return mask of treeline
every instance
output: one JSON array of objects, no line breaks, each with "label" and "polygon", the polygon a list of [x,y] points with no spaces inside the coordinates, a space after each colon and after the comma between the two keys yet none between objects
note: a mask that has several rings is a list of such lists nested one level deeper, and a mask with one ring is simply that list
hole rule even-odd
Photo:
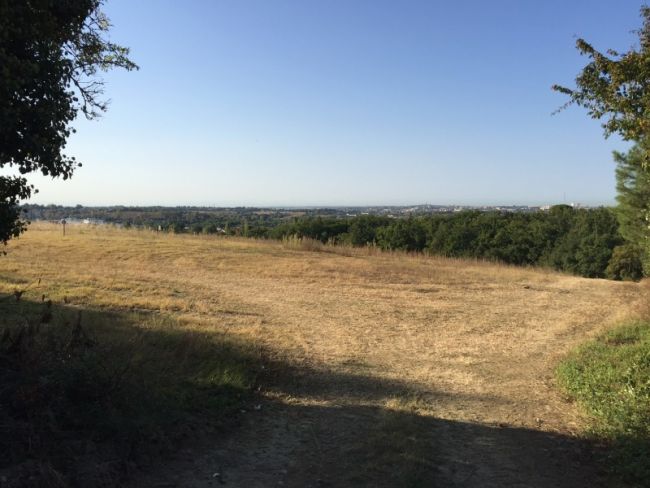
[{"label": "treeline", "polygon": [[296,210],[267,209],[248,207],[219,208],[205,207],[139,207],[119,206],[97,207],[46,205],[25,204],[21,207],[22,217],[28,221],[41,220],[57,221],[63,219],[90,220],[130,227],[146,228],[181,233],[185,232],[198,233],[240,233],[246,225],[273,227],[284,221],[305,214]]},{"label": "treeline", "polygon": [[402,219],[394,219],[376,216],[360,216],[349,220],[317,218],[296,220],[262,232],[256,228],[257,236],[279,239],[293,235],[328,242],[357,246],[374,245],[382,249],[412,251],[455,257],[467,257],[493,260],[511,264],[545,266],[587,277],[607,277],[615,279],[637,279],[641,277],[641,266],[639,258],[629,250],[619,232],[617,219],[612,210],[606,208],[592,209],[577,209],[560,204],[546,212],[518,213],[467,211],[450,214],[440,214]]},{"label": "treeline", "polygon": [[467,257],[498,261],[510,264],[543,266],[587,277],[605,277],[615,279],[639,279],[643,276],[642,255],[640,249],[622,236],[625,226],[620,225],[614,210],[608,208],[578,209],[565,205],[553,206],[549,211],[521,212],[467,210],[458,212],[421,214],[408,217],[379,215],[359,215],[351,217],[334,210],[329,213],[319,209],[297,211],[293,210],[246,208],[149,207],[69,207],[26,205],[22,208],[28,219],[95,218],[105,222],[177,233],[218,234],[281,240],[288,237],[309,238],[325,243],[359,246],[373,245],[385,250],[398,250],[456,257]]}]

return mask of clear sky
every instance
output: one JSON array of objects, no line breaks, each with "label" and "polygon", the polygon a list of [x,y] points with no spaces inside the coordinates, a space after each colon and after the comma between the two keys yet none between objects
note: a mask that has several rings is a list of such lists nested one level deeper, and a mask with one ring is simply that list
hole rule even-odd
[{"label": "clear sky", "polygon": [[129,47],[141,71],[107,73],[106,96],[112,100],[109,110],[99,121],[78,120],[66,152],[84,163],[70,182],[33,178],[41,192],[31,201],[39,203],[77,204],[267,206],[401,204],[538,204],[570,202],[607,205],[614,201],[614,167],[610,151],[628,147],[617,138],[603,139],[601,127],[577,107],[551,116],[567,99],[549,89],[553,83],[570,84],[585,62],[574,48],[576,37],[583,37],[600,49],[628,49],[634,44],[641,2],[629,0],[465,0],[365,0],[139,0],[109,0],[104,8],[113,23],[112,40]]}]

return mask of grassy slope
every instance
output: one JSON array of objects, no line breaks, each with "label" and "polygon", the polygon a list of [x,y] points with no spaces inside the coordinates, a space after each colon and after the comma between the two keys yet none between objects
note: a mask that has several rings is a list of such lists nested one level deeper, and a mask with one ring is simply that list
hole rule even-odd
[{"label": "grassy slope", "polygon": [[[22,426],[37,428],[29,438],[4,430],[2,438],[11,443],[11,451],[0,445],[0,470],[28,458],[52,478],[51,467],[79,480],[101,477],[108,487],[135,460],[140,465],[184,436],[195,436],[191,426],[226,423],[246,396],[260,368],[260,346],[274,359],[302,368],[303,364],[343,379],[326,383],[338,404],[369,405],[390,413],[396,392],[383,391],[392,382],[434,397],[417,416],[492,424],[506,422],[529,428],[537,427],[539,405],[545,401],[549,412],[561,412],[565,406],[553,403],[540,383],[550,364],[572,344],[617,317],[617,308],[637,294],[636,285],[585,280],[556,273],[476,262],[378,253],[372,250],[328,249],[324,252],[305,252],[297,243],[259,243],[254,241],[70,226],[64,239],[55,226],[37,225],[9,246],[9,254],[0,259],[0,291],[10,298],[1,301],[0,326],[12,328],[0,351],[0,371],[9,390],[2,391],[0,429],[16,429],[19,412],[30,412]],[[291,396],[287,391],[269,392],[284,402],[309,409],[322,403],[324,393],[314,390]],[[363,439],[375,439],[383,450],[385,436],[400,438],[392,421]],[[561,429],[567,419],[548,413],[543,427],[551,430]],[[53,302],[53,318],[39,327],[44,311],[43,297]],[[24,324],[41,331],[26,335],[34,341],[16,339]],[[352,395],[348,381],[363,376]],[[16,290],[27,290],[17,303],[10,295]],[[79,310],[82,335],[77,326]],[[56,442],[32,442],[49,438]]]},{"label": "grassy slope", "polygon": [[579,348],[558,367],[559,380],[564,387],[585,409],[593,420],[591,431],[594,436],[608,440],[613,444],[611,463],[612,469],[630,481],[643,486],[650,486],[650,321],[638,320],[611,330]]},{"label": "grassy slope", "polygon": [[0,347],[0,472],[10,481],[8,486],[33,485],[29,478],[36,476],[46,486],[114,486],[133,468],[146,465],[157,456],[177,447],[183,439],[229,426],[253,385],[259,360],[250,349],[208,334],[185,330],[172,320],[143,313],[117,313],[84,309],[80,316],[80,307],[53,307],[52,319],[42,324],[44,305],[31,302],[4,301],[0,307],[5,334]]},{"label": "grassy slope", "polygon": [[[200,330],[172,315],[140,307],[143,299],[165,306],[167,298],[156,296],[154,287],[111,301],[101,294],[101,285],[94,288],[83,285],[79,273],[57,271],[66,262],[41,262],[37,269],[53,274],[42,280],[29,276],[35,261],[11,257],[11,253],[1,261],[0,298],[0,471],[4,486],[118,486],[122,478],[135,468],[151,464],[160,455],[175,449],[187,438],[195,440],[206,432],[220,431],[234,423],[239,410],[248,399],[261,364],[260,351],[233,338]],[[105,279],[106,267],[81,256],[75,264],[97,283]],[[24,291],[18,301],[14,295],[15,290]],[[77,292],[84,288],[83,299]],[[33,256],[43,249],[34,249]],[[118,286],[128,288],[127,282]]]}]

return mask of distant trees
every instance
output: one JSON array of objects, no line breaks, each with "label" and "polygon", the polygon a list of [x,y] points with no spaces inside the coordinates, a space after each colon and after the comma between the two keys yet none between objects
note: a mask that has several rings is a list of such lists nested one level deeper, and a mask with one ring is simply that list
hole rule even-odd
[{"label": "distant trees", "polygon": [[36,190],[23,175],[38,171],[47,176],[69,179],[80,163],[63,153],[68,137],[74,130],[70,125],[80,111],[88,118],[94,118],[108,106],[101,98],[103,85],[96,73],[117,67],[129,70],[138,68],[128,57],[129,50],[107,40],[109,21],[100,9],[103,0],[70,0],[66,1],[34,0],[26,1],[0,0],[0,168],[8,167],[16,169],[20,176],[0,176],[0,242],[6,243],[8,239],[17,236],[25,229],[17,206],[20,200],[28,199]]},{"label": "distant trees", "polygon": [[390,225],[379,227],[375,230],[376,241],[383,249],[399,249],[407,251],[420,251],[425,249],[427,244],[427,228],[424,222],[420,222],[412,217],[407,219],[400,219],[391,223]]},{"label": "distant trees", "polygon": [[[566,232],[562,234],[556,234],[553,228],[549,229],[555,236],[555,242],[543,252],[538,263],[586,277],[605,277],[608,265],[615,247],[623,244],[623,240],[618,230],[618,224],[614,213],[608,209],[602,208],[589,211],[578,211],[565,214],[565,219],[561,226],[565,228]],[[542,237],[551,238],[548,234]]]},{"label": "distant trees", "polygon": [[355,246],[361,246],[374,243],[377,241],[377,232],[380,227],[385,227],[390,223],[390,219],[371,215],[361,215],[351,221],[348,230],[347,242]]},{"label": "distant trees", "polygon": [[339,242],[348,231],[351,224],[346,220],[331,218],[314,217],[316,218],[309,218],[295,219],[291,222],[282,223],[270,229],[265,237],[280,239],[284,237],[294,235],[300,237],[307,237],[318,240],[324,243],[331,242]]},{"label": "distant trees", "polygon": [[216,224],[212,222],[207,223],[203,224],[202,228],[202,232],[205,234],[215,234],[218,232],[218,228]]},{"label": "distant trees", "polygon": [[[493,260],[520,265],[541,265],[590,277],[603,277],[614,247],[622,243],[615,216],[609,209],[577,210],[567,206],[557,206],[546,212],[527,214],[518,214],[494,212],[463,212],[449,216],[430,218],[426,225],[428,229],[426,250],[431,253],[457,257],[473,257]],[[380,241],[379,246],[385,247],[385,243]]]},{"label": "distant trees", "polygon": [[[425,253],[455,257],[468,257],[499,261],[512,264],[545,266],[589,277],[606,277],[614,249],[624,244],[614,212],[608,208],[590,209],[576,209],[565,205],[553,206],[548,212],[521,213],[468,211],[455,213],[403,218],[390,218],[364,215],[348,219],[327,218],[301,219],[275,227],[269,232],[270,237],[278,239],[291,236],[303,237],[356,246],[375,245],[382,249]],[[630,252],[622,249],[617,252],[618,264],[612,266],[610,276],[615,279],[636,279],[629,260]]]}]

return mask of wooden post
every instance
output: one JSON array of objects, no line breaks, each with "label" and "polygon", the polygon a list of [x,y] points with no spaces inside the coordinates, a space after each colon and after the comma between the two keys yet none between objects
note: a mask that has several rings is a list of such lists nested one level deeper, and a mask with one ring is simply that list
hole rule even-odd
[{"label": "wooden post", "polygon": [[60,223],[62,224],[63,232],[63,236],[65,236],[66,228],[66,221],[65,219],[61,219]]}]

